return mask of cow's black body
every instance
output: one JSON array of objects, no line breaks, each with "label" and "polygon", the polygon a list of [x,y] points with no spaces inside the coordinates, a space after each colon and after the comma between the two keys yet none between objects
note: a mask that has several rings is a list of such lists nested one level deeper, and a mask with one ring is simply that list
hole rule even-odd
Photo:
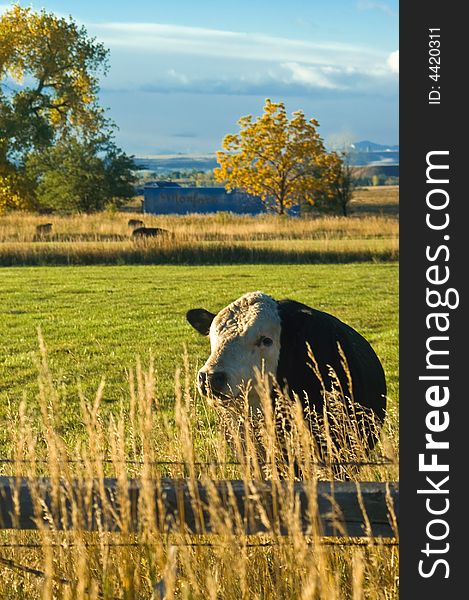
[{"label": "cow's black body", "polygon": [[169,231],[161,228],[139,227],[134,229],[131,235],[132,238],[137,239],[152,237],[164,236],[169,235]]},{"label": "cow's black body", "polygon": [[131,227],[135,228],[138,227],[145,227],[145,225],[143,221],[142,220],[134,219],[130,219],[128,222],[128,226]]},{"label": "cow's black body", "polygon": [[[331,382],[330,367],[334,370],[340,382],[343,395],[353,400],[355,404],[370,410],[376,418],[377,426],[384,421],[386,405],[386,385],[384,372],[381,363],[369,343],[356,331],[333,316],[291,300],[278,301],[279,312],[282,322],[280,357],[276,376],[279,386],[291,395],[296,394],[301,400],[306,413],[314,409],[320,420],[324,403],[323,382],[328,390]],[[370,449],[374,446],[377,436],[377,429],[366,431],[365,440]],[[308,355],[308,345],[318,365],[323,384],[314,372],[311,359]],[[338,343],[342,349],[345,356],[349,375],[345,371],[343,361],[339,352]],[[349,384],[351,377],[352,389]]]}]

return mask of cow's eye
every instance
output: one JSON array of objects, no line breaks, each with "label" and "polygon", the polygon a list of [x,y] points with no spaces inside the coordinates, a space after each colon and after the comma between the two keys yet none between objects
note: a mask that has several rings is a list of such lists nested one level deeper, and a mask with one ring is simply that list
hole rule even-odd
[{"label": "cow's eye", "polygon": [[263,337],[262,339],[261,337],[261,344],[268,347],[272,345],[273,344],[273,340],[271,338],[267,337]]}]

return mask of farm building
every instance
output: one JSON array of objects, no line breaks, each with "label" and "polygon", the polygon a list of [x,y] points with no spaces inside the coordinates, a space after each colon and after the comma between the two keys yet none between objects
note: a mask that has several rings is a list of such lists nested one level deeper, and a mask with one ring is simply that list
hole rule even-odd
[{"label": "farm building", "polygon": [[227,212],[256,215],[266,211],[260,197],[250,195],[246,193],[235,191],[229,193],[223,188],[195,187],[181,187],[174,183],[158,182],[158,184],[147,184],[144,188],[143,212],[153,214],[178,214]]}]

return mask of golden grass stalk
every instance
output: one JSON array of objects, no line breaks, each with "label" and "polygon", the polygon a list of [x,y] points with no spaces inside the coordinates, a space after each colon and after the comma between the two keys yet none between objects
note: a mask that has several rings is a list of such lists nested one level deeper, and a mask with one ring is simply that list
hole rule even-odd
[{"label": "golden grass stalk", "polygon": [[[12,474],[33,478],[41,474],[51,477],[51,503],[46,506],[43,488],[39,484],[33,491],[38,530],[33,532],[2,531],[2,555],[17,564],[34,566],[43,576],[18,571],[1,564],[0,596],[7,598],[72,598],[82,600],[93,598],[182,598],[265,599],[269,598],[354,599],[366,598],[384,600],[397,599],[398,548],[370,538],[360,542],[362,546],[349,546],[347,539],[338,538],[333,546],[324,540],[317,525],[315,499],[318,478],[331,472],[322,468],[299,403],[290,404],[286,420],[287,402],[273,408],[265,392],[261,419],[253,419],[245,398],[241,418],[245,426],[232,428],[228,445],[222,428],[207,427],[214,416],[201,398],[194,394],[187,358],[176,375],[174,420],[163,413],[158,403],[158,387],[152,362],[144,369],[139,361],[129,376],[129,403],[106,421],[100,409],[104,379],[91,402],[81,398],[82,437],[66,444],[61,437],[60,400],[50,375],[45,347],[41,340],[40,381],[40,415],[29,414],[27,401],[22,402],[11,430],[13,453]],[[162,533],[154,511],[162,506],[162,469],[175,476],[184,474],[200,525],[203,511],[209,512],[212,534],[191,536],[180,523],[177,531]],[[247,484],[263,476],[271,477],[275,499],[273,512],[279,514],[273,525],[262,497],[253,485],[246,514],[241,516],[230,488],[224,499],[216,492],[217,477],[239,479]],[[311,528],[306,535],[300,526],[298,498],[294,495],[295,460],[299,465],[308,486]],[[140,478],[139,525],[135,529],[127,489],[133,476]],[[395,478],[397,466],[377,465],[366,467],[365,475],[376,480]],[[256,535],[245,535],[246,523],[255,518],[266,524],[266,532]],[[378,456],[392,445],[393,433],[391,429],[373,452]],[[106,493],[103,481],[107,475],[116,478],[115,498]],[[359,483],[363,473],[356,469],[341,472]],[[184,463],[165,466],[154,464],[162,456]],[[105,531],[109,519],[118,520],[119,532]],[[344,456],[363,456],[357,442]],[[86,531],[91,513],[96,521],[96,531]],[[221,467],[214,464],[232,459],[239,464]],[[279,520],[288,527],[289,536],[281,535]],[[199,495],[199,483],[205,484],[207,500]],[[340,416],[329,419],[329,428],[335,427]],[[71,527],[61,530],[64,523]]]},{"label": "golden grass stalk", "polygon": [[[46,217],[27,213],[10,213],[0,217],[0,265],[85,264],[180,264],[263,262],[279,263],[292,262],[334,262],[374,260],[389,261],[398,258],[398,222],[395,218],[383,216],[363,216],[359,218],[329,217],[283,219],[270,215],[244,216],[221,213],[210,215],[142,215],[126,213],[101,213],[94,215],[55,215]],[[131,239],[131,229],[127,224],[129,217],[143,218],[147,227],[157,227],[167,230],[170,235],[136,241]],[[52,223],[52,231],[37,238],[36,227],[46,220]]]}]

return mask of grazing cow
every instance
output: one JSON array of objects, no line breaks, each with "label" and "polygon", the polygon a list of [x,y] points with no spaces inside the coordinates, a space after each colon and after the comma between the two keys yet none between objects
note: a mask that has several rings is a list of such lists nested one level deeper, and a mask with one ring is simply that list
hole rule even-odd
[{"label": "grazing cow", "polygon": [[128,222],[128,226],[133,228],[140,227],[144,227],[145,225],[143,221],[142,220],[134,219],[130,219]]},{"label": "grazing cow", "polygon": [[42,241],[51,239],[50,235],[52,231],[52,223],[46,223],[42,224],[36,225],[35,233],[33,237],[33,241]]},{"label": "grazing cow", "polygon": [[132,239],[144,239],[150,237],[155,237],[168,235],[170,232],[167,230],[161,228],[139,227],[134,229],[131,235]]},{"label": "grazing cow", "polygon": [[[216,404],[226,408],[236,403],[249,381],[255,383],[259,373],[267,374],[271,397],[274,402],[281,388],[286,397],[298,397],[301,402],[304,414],[311,426],[311,413],[316,415],[316,428],[310,427],[320,451],[325,456],[324,436],[318,429],[324,429],[323,412],[325,398],[324,385],[331,380],[331,367],[335,373],[336,384],[340,382],[342,405],[353,406],[353,410],[346,409],[346,415],[371,414],[378,426],[371,427],[369,419],[359,431],[364,448],[370,450],[377,441],[379,427],[384,420],[386,404],[386,383],[382,366],[370,344],[356,331],[335,317],[292,300],[276,300],[261,292],[252,292],[242,296],[216,314],[200,308],[187,311],[187,320],[199,333],[210,336],[211,355],[198,373],[197,384],[200,392],[215,399]],[[249,391],[248,399],[254,413],[261,406],[255,384]],[[312,355],[316,363],[316,371],[312,366]],[[338,443],[332,432],[333,443]]]},{"label": "grazing cow", "polygon": [[52,223],[43,223],[45,224],[40,224],[36,225],[36,235],[39,236],[47,235],[51,233],[52,229]]}]

